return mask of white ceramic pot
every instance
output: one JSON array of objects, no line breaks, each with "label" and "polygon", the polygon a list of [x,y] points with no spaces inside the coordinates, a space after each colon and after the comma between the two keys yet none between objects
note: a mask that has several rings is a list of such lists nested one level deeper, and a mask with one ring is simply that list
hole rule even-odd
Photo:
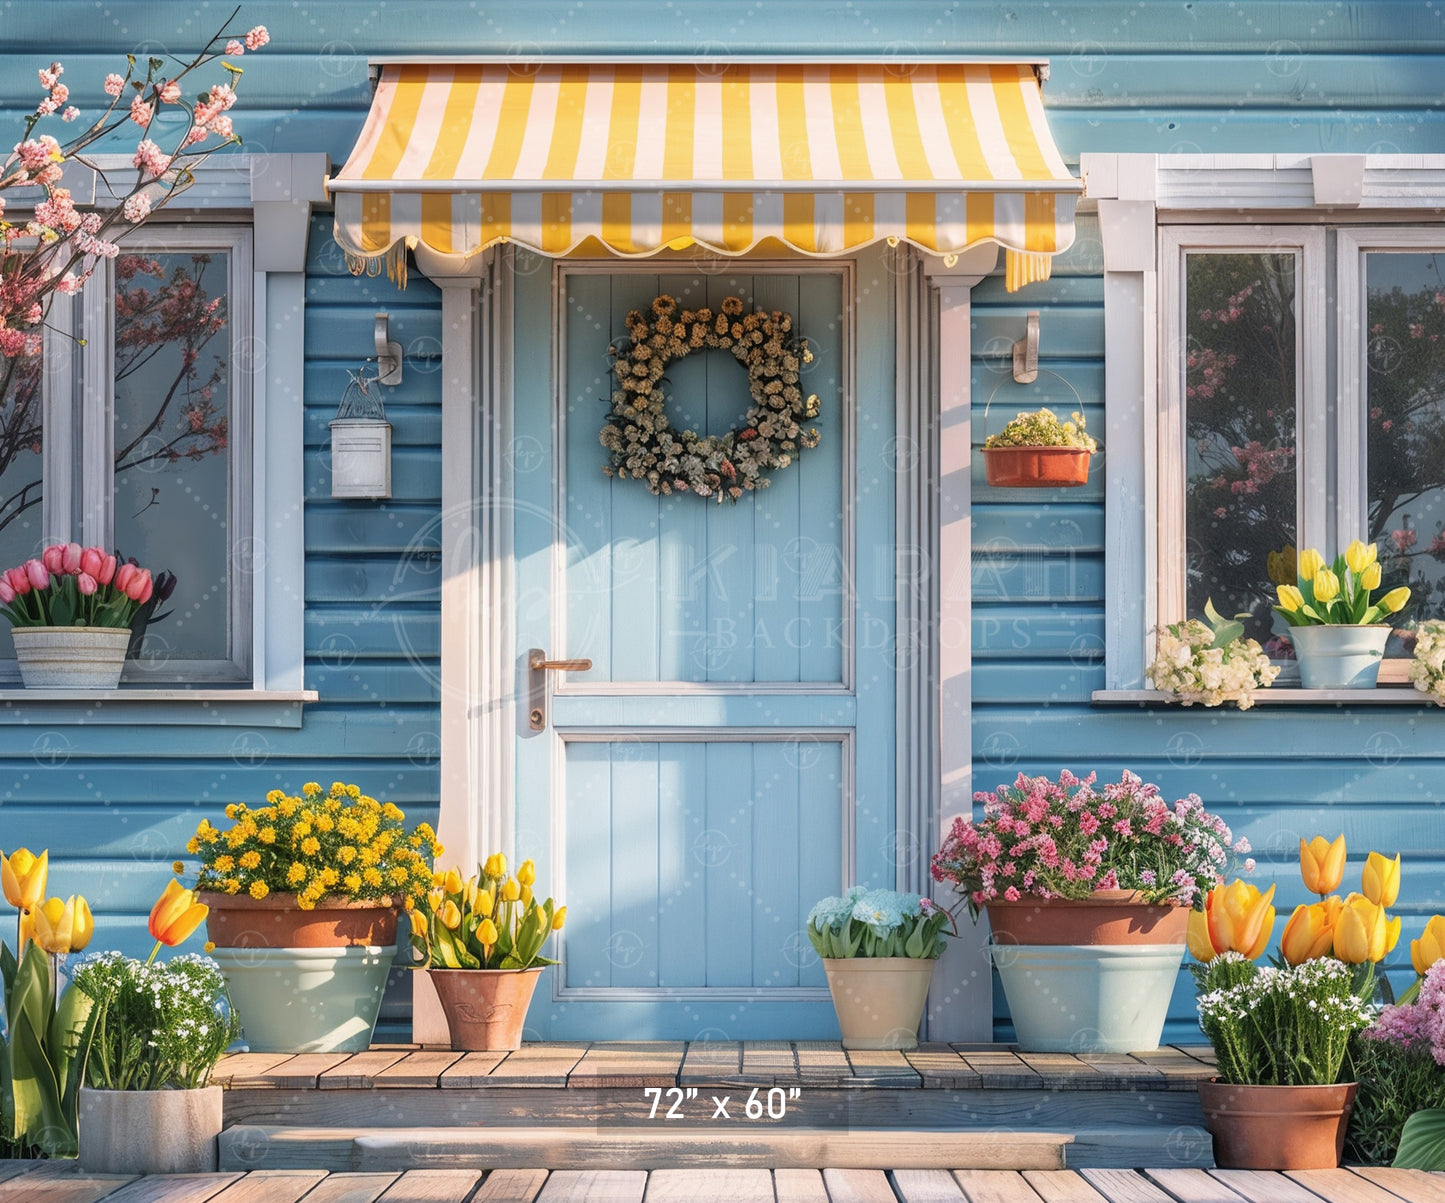
[{"label": "white ceramic pot", "polygon": [[918,1030],[936,960],[903,957],[823,958],[823,964],[840,1025],[843,1047],[851,1049],[912,1049],[918,1045]]},{"label": "white ceramic pot", "polygon": [[222,1128],[222,1090],[218,1085],[191,1090],[114,1091],[80,1088],[78,1118],[80,1168],[87,1173],[136,1175],[214,1172],[217,1168],[217,1138]]},{"label": "white ceramic pot", "polygon": [[130,628],[32,626],[11,628],[22,683],[27,688],[114,689],[118,687],[131,635]]},{"label": "white ceramic pot", "polygon": [[1022,1052],[1120,1053],[1157,1049],[1185,950],[1177,944],[1097,945],[990,945],[990,953],[1001,980]]},{"label": "white ceramic pot", "polygon": [[1293,626],[1289,633],[1299,662],[1302,685],[1307,689],[1374,689],[1386,643],[1393,629],[1387,624],[1356,625],[1346,624]]},{"label": "white ceramic pot", "polygon": [[210,954],[220,967],[251,1052],[360,1052],[369,1046],[395,949],[379,945],[323,948],[216,947]]}]

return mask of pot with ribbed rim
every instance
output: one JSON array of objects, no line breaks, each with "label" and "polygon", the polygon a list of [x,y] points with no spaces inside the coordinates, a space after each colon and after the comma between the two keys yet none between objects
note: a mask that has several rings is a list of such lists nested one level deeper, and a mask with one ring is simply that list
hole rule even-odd
[{"label": "pot with ribbed rim", "polygon": [[218,947],[301,948],[392,946],[396,943],[397,900],[388,896],[376,899],[326,898],[310,909],[299,908],[296,894],[271,893],[262,899],[202,890],[197,899],[211,908],[206,920],[209,939]]},{"label": "pot with ribbed rim", "polygon": [[1182,949],[1186,942],[1189,910],[1176,904],[1147,903],[1140,892],[1127,890],[1097,890],[1085,899],[1042,898],[1026,896],[1016,901],[993,899],[985,903],[995,944],[1042,945],[1083,945],[1176,944]]},{"label": "pot with ribbed rim", "polygon": [[1213,1138],[1214,1161],[1219,1168],[1265,1170],[1331,1169],[1339,1166],[1358,1084],[1353,1082],[1323,1085],[1233,1085],[1214,1079],[1199,1082],[1200,1101],[1207,1127]]},{"label": "pot with ribbed rim", "polygon": [[22,683],[28,689],[118,689],[131,637],[130,627],[50,626],[13,627],[11,632]]},{"label": "pot with ribbed rim", "polygon": [[1303,687],[1307,689],[1371,689],[1376,687],[1379,669],[1393,627],[1387,623],[1373,624],[1304,624],[1291,627],[1288,634],[1295,651]]}]

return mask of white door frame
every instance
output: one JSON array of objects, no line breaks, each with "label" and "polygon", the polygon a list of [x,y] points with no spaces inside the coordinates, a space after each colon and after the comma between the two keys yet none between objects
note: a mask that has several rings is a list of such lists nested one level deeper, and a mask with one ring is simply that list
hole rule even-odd
[{"label": "white door frame", "polygon": [[[465,260],[417,248],[418,268],[442,288],[442,419],[440,821],[445,865],[471,865],[498,847],[512,855],[513,797],[512,743],[517,729],[516,672],[510,657],[512,354],[511,253],[499,247]],[[971,288],[995,268],[998,248],[987,244],[947,263],[924,255],[922,273],[902,269],[912,251],[898,250],[898,399],[900,580],[914,585],[899,592],[900,648],[906,630],[919,631],[918,655],[900,655],[898,687],[898,889],[929,893],[928,856],[956,815],[972,813],[971,673],[970,302]],[[979,933],[965,921],[953,949],[935,974],[925,1030],[929,1040],[987,1041],[992,1031],[992,980]],[[428,980],[418,973],[414,981],[413,1040],[444,1044],[448,1031]],[[934,889],[948,906],[959,901]]]}]

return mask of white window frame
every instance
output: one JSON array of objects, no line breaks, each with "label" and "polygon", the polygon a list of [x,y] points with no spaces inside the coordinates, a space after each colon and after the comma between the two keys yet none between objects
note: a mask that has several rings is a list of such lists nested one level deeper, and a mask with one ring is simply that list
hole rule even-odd
[{"label": "white window frame", "polygon": [[[1181,257],[1186,249],[1259,251],[1277,247],[1297,249],[1303,278],[1297,288],[1299,537],[1301,546],[1333,544],[1341,531],[1358,530],[1364,512],[1363,381],[1363,254],[1371,250],[1445,248],[1437,214],[1445,204],[1445,156],[1087,154],[1081,157],[1087,195],[1080,212],[1096,212],[1104,256],[1106,384],[1106,688],[1093,694],[1095,702],[1147,703],[1164,700],[1144,679],[1157,625],[1183,617],[1183,461],[1181,380],[1170,340],[1183,338]],[[1393,684],[1403,676],[1388,665],[1380,687],[1370,691],[1268,690],[1257,699],[1267,703],[1421,704],[1416,691]],[[1337,296],[1332,327],[1328,296]],[[1323,477],[1328,488],[1308,487]]]},{"label": "white window frame", "polygon": [[[167,684],[155,673],[135,672],[145,688],[125,684],[119,692],[20,691],[13,665],[0,666],[0,723],[35,721],[34,707],[45,707],[47,721],[96,723],[138,721],[132,704],[144,704],[167,722],[227,724],[238,719],[223,703],[245,704],[244,721],[299,727],[301,704],[319,696],[304,687],[304,417],[302,405],[306,252],[313,206],[324,201],[329,161],[325,154],[223,155],[197,166],[194,183],[124,243],[127,248],[182,250],[243,246],[231,265],[231,313],[248,317],[233,323],[234,404],[245,401],[247,431],[232,423],[232,474],[233,515],[245,511],[248,535],[231,539],[235,580],[252,586],[233,589],[233,659],[225,665],[203,662],[212,671]],[[63,333],[76,333],[82,322],[104,334],[73,350],[66,339],[48,339],[44,387],[47,487],[42,522],[47,539],[110,543],[111,404],[111,264],[105,264],[74,302],[58,297],[49,322]],[[96,172],[71,162],[64,181],[81,207],[97,201]],[[51,490],[50,478],[73,480],[70,462],[78,457],[82,489]],[[127,156],[94,156],[99,171],[128,171]],[[77,432],[76,413],[83,406],[88,414]],[[82,385],[81,380],[106,382],[100,389]],[[52,357],[49,347],[63,344],[66,349]]]}]

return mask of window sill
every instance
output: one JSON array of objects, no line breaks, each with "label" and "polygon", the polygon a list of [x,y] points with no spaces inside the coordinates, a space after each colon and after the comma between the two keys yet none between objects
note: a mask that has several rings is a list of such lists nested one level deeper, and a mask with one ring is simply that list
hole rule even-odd
[{"label": "window sill", "polygon": [[0,688],[0,726],[75,725],[128,725],[161,726],[232,725],[300,728],[302,705],[319,700],[318,691],[209,687],[137,688],[124,686],[114,690],[93,690]]},{"label": "window sill", "polygon": [[[1360,705],[1388,705],[1435,709],[1439,704],[1427,695],[1411,687],[1384,685],[1373,689],[1313,690],[1298,688],[1268,688],[1254,694],[1254,706],[1283,705],[1304,705],[1346,707]],[[1160,707],[1186,709],[1170,695],[1153,689],[1095,690],[1091,695],[1092,703],[1098,705],[1134,705],[1144,707]],[[1207,709],[1196,703],[1187,709]]]}]

